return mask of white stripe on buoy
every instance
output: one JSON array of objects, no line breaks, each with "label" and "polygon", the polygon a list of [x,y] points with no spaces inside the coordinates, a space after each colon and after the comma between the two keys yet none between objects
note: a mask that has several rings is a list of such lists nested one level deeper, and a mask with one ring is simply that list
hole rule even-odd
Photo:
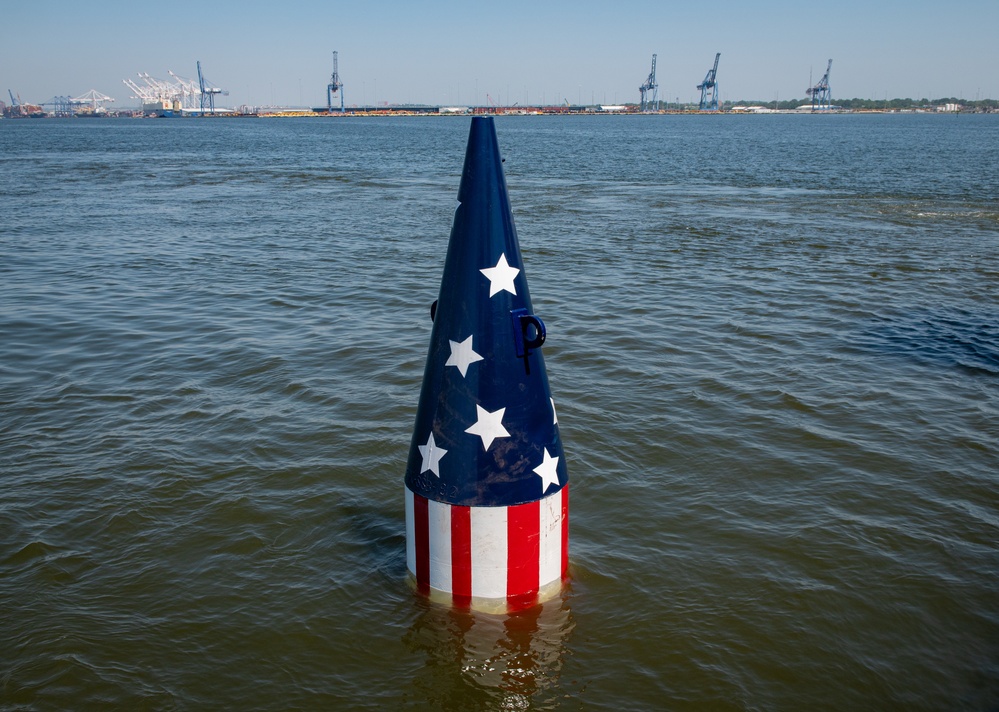
[{"label": "white stripe on buoy", "polygon": [[428,500],[406,488],[407,567],[422,589],[430,589],[448,595],[456,606],[468,606],[473,599],[508,602],[515,607],[530,605],[557,590],[552,584],[560,583],[567,573],[568,490],[567,486],[541,500],[508,507],[467,507]]}]

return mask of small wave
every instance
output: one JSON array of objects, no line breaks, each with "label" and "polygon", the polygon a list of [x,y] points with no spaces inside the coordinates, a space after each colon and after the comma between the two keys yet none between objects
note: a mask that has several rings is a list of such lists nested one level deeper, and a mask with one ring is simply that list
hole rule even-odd
[{"label": "small wave", "polygon": [[999,213],[992,206],[974,202],[948,202],[921,200],[916,201],[908,200],[888,199],[876,208],[879,215],[896,222],[913,226],[939,222],[956,223],[960,224],[978,222],[994,223],[999,221]]},{"label": "small wave", "polygon": [[57,553],[59,549],[41,541],[32,541],[13,554],[3,562],[3,566],[19,566],[38,558],[43,558]]},{"label": "small wave", "polygon": [[883,318],[869,328],[858,342],[875,349],[957,367],[969,372],[990,375],[999,375],[999,313],[976,312],[966,309],[942,309],[934,311],[925,310],[901,316]]}]

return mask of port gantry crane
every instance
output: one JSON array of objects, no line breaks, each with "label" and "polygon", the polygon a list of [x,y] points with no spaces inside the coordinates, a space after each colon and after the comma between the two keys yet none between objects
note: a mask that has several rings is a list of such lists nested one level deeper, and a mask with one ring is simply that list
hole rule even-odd
[{"label": "port gantry crane", "polygon": [[338,52],[333,50],[333,71],[327,89],[328,111],[330,114],[333,110],[333,96],[339,94],[340,100],[340,113],[345,112],[343,90],[342,92],[343,85],[338,72]]},{"label": "port gantry crane", "polygon": [[197,61],[197,65],[200,93],[200,115],[204,117],[207,102],[211,114],[215,114],[214,97],[217,95],[228,95],[229,92],[215,87],[210,86],[210,84],[205,78],[202,71],[200,61]]},{"label": "port gantry crane", "polygon": [[53,113],[56,117],[73,117],[73,107],[74,101],[71,97],[63,95],[57,95],[48,101],[40,103],[40,106],[47,107],[52,107]]},{"label": "port gantry crane", "polygon": [[639,89],[641,98],[640,103],[640,110],[642,113],[658,109],[658,100],[657,95],[658,89],[658,85],[656,81],[656,63],[657,55],[653,53],[651,71],[646,81]]},{"label": "port gantry crane", "polygon": [[89,105],[90,109],[89,113],[95,114],[106,113],[107,109],[104,105],[106,103],[114,103],[116,100],[93,89],[80,96],[73,98],[72,102],[74,106],[83,107]]},{"label": "port gantry crane", "polygon": [[702,111],[718,111],[718,90],[716,78],[718,65],[720,57],[720,53],[716,53],[713,67],[708,72],[703,82],[696,87],[701,93],[699,108]]},{"label": "port gantry crane", "polygon": [[811,109],[814,113],[818,104],[818,110],[829,110],[831,107],[831,94],[829,81],[832,59],[829,58],[826,72],[817,84],[807,89],[806,92],[811,98]]}]

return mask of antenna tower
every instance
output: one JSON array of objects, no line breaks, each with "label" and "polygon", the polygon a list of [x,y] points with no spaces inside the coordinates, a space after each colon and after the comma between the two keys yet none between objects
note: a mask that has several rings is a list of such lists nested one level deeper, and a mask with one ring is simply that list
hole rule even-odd
[{"label": "antenna tower", "polygon": [[714,62],[713,68],[709,70],[703,82],[696,87],[701,93],[699,108],[702,111],[718,111],[718,90],[716,78],[718,65],[721,53],[717,53]]},{"label": "antenna tower", "polygon": [[639,89],[641,98],[640,103],[640,109],[642,113],[658,109],[658,100],[657,96],[658,90],[658,85],[656,81],[656,63],[657,55],[653,53],[651,71],[646,81]]},{"label": "antenna tower", "polygon": [[345,112],[343,90],[342,92],[343,85],[338,72],[338,52],[333,50],[333,71],[327,88],[328,110],[331,114],[333,110],[333,96],[339,94],[340,104],[340,112]]}]

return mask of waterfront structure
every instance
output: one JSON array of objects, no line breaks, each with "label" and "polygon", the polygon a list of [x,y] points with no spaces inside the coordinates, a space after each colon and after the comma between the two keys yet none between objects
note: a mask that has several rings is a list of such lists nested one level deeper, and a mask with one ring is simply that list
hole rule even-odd
[{"label": "waterfront structure", "polygon": [[333,71],[327,89],[327,112],[333,112],[333,97],[339,94],[340,104],[340,111],[342,114],[345,110],[343,90],[343,84],[339,77],[338,68],[338,51],[333,51]]},{"label": "waterfront structure", "polygon": [[651,71],[645,83],[639,88],[640,94],[640,111],[645,112],[658,109],[658,85],[656,79],[656,65],[657,55],[653,53]]},{"label": "waterfront structure", "polygon": [[716,53],[713,68],[709,70],[703,82],[696,87],[701,93],[699,108],[702,111],[718,111],[718,99],[717,72],[720,56],[720,52]]},{"label": "waterfront structure", "polygon": [[141,100],[141,107],[143,115],[160,116],[172,116],[187,113],[204,113],[206,109],[214,113],[214,95],[228,95],[227,91],[213,87],[203,77],[199,60],[197,64],[199,80],[195,81],[167,71],[174,81],[161,80],[143,72],[138,73],[138,81],[127,79],[121,80],[133,93],[133,97]]},{"label": "waterfront structure", "polygon": [[206,116],[206,104],[209,114],[215,114],[214,96],[218,95],[228,95],[229,92],[213,86],[205,78],[203,74],[200,61],[197,61],[200,101],[200,111],[202,116]]},{"label": "waterfront structure", "polygon": [[811,110],[830,110],[831,106],[831,92],[829,82],[829,78],[831,69],[832,59],[829,59],[826,71],[818,83],[813,86],[808,88],[806,92],[811,98]]}]

